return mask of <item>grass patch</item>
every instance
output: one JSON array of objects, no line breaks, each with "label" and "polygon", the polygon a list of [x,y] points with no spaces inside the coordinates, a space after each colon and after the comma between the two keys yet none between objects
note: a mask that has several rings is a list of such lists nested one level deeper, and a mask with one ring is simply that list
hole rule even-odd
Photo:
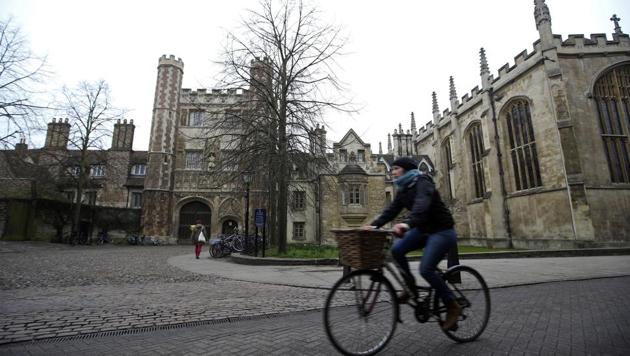
[{"label": "grass patch", "polygon": [[[298,244],[292,243],[287,245],[287,252],[283,254],[279,254],[276,248],[270,248],[265,251],[266,257],[289,258],[303,258],[334,259],[338,258],[338,250],[336,246],[308,244]],[[466,253],[492,252],[515,251],[512,249],[496,249],[483,247],[467,246],[458,246],[459,254]],[[421,256],[423,251],[417,250],[408,254],[408,256]]]}]

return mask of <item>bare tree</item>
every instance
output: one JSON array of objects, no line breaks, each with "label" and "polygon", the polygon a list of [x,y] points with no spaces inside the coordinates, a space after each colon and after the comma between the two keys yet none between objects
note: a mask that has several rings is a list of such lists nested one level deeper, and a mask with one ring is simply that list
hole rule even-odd
[{"label": "bare tree", "polygon": [[307,171],[317,172],[326,166],[325,141],[314,139],[326,109],[350,111],[349,102],[340,100],[342,85],[335,73],[337,67],[336,58],[341,55],[345,42],[338,27],[321,23],[317,10],[304,5],[301,0],[262,0],[258,11],[250,10],[247,19],[243,20],[242,33],[229,33],[223,60],[225,76],[221,84],[225,89],[243,91],[242,99],[225,115],[218,119],[214,117],[213,131],[205,136],[220,147],[219,165],[238,165],[239,170],[252,170],[264,175],[256,180],[267,187],[270,214],[270,232],[277,240],[279,252],[286,252],[288,202],[291,177],[297,167],[305,176]]},{"label": "bare tree", "polygon": [[76,191],[72,224],[72,236],[77,236],[81,213],[81,204],[83,196],[83,192],[89,181],[91,170],[98,167],[91,167],[90,154],[104,149],[105,138],[111,136],[111,124],[122,117],[125,112],[112,106],[109,88],[104,80],[93,82],[81,82],[74,88],[63,87],[63,102],[59,104],[69,120],[70,128],[68,143],[70,149],[75,149],[78,153],[74,163],[78,168],[75,172]]},{"label": "bare tree", "polygon": [[7,146],[17,135],[24,136],[30,136],[33,131],[41,127],[37,111],[43,107],[32,102],[35,95],[34,85],[40,81],[45,73],[43,69],[45,64],[45,58],[36,57],[30,50],[27,42],[20,32],[19,28],[13,25],[11,18],[0,22],[0,116],[3,125],[7,129],[6,133],[0,134],[0,145]]}]

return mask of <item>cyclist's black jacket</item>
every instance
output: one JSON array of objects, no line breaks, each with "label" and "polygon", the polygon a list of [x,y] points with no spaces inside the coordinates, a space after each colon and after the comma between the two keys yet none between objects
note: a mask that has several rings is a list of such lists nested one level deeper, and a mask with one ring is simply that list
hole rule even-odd
[{"label": "cyclist's black jacket", "polygon": [[411,228],[417,227],[424,233],[429,234],[449,229],[454,226],[454,220],[450,212],[443,202],[439,194],[431,177],[425,174],[421,174],[405,186],[400,188],[392,202],[377,219],[373,221],[370,225],[380,227],[395,218],[404,207],[411,212],[405,221]]}]

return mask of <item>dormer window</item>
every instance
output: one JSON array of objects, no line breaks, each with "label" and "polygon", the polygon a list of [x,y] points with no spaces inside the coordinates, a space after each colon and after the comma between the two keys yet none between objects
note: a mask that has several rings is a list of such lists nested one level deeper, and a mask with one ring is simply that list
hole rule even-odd
[{"label": "dormer window", "polygon": [[365,162],[365,151],[363,150],[358,150],[357,153],[357,161],[360,162]]},{"label": "dormer window", "polygon": [[348,158],[347,153],[348,152],[345,149],[339,150],[339,158],[341,162],[347,162]]}]

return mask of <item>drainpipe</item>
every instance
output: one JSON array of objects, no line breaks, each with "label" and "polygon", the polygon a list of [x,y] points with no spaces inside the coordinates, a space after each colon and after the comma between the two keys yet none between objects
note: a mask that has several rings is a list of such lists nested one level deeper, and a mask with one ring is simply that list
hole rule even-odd
[{"label": "drainpipe", "polygon": [[321,176],[319,173],[317,176],[317,186],[316,184],[317,192],[317,207],[316,211],[317,217],[316,222],[317,220],[316,227],[316,235],[318,240],[318,244],[321,245],[322,243],[322,238],[321,217],[321,203],[322,205],[321,198],[322,200],[321,191]]},{"label": "drainpipe", "polygon": [[498,165],[499,169],[500,181],[503,203],[503,214],[508,240],[508,246],[511,250],[513,248],[512,233],[510,221],[510,211],[507,202],[507,194],[505,182],[505,175],[502,162],[502,155],[499,140],[499,134],[496,113],[494,96],[494,92],[492,86],[488,90],[489,94],[492,113],[492,119],[494,127],[495,135],[494,137],[497,154]]}]

